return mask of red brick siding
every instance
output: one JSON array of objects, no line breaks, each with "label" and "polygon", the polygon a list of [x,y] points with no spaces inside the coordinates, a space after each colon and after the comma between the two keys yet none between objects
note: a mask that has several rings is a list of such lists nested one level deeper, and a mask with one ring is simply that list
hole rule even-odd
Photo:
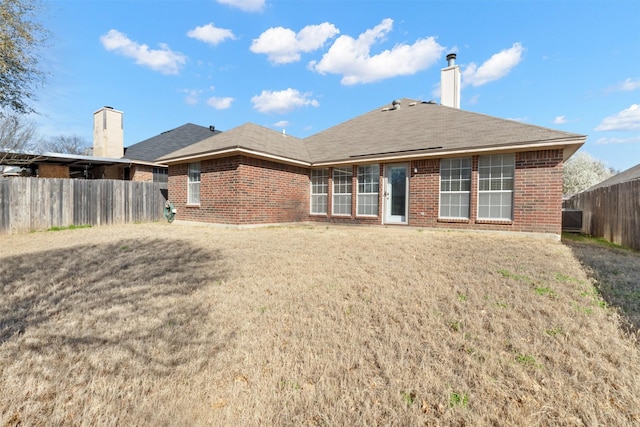
[{"label": "red brick siding", "polygon": [[153,167],[149,165],[142,165],[136,164],[131,166],[130,173],[130,178],[132,181],[149,182],[153,182]]},{"label": "red brick siding", "polygon": [[[383,216],[382,208],[384,188],[384,165],[380,164],[380,187],[377,217],[362,217],[357,215],[357,166],[353,166],[352,191],[352,210],[350,216],[332,216],[332,168],[329,168],[328,214],[324,215],[310,215],[310,190],[309,169],[241,156],[234,156],[229,158],[201,161],[201,204],[197,206],[186,206],[188,164],[169,166],[169,197],[178,210],[177,219],[228,224],[258,224],[306,221],[352,224],[381,224]],[[461,221],[439,220],[440,159],[417,160],[410,163],[409,226],[550,233],[561,234],[562,153],[562,149],[515,153],[514,208],[512,221],[487,221],[477,220],[478,156],[472,156],[470,219]]]},{"label": "red brick siding", "polygon": [[177,210],[176,219],[226,224],[254,224],[305,221],[309,214],[309,186],[308,169],[291,166],[240,156],[226,158],[207,160],[200,163],[201,180],[200,185],[200,206],[187,206],[187,187],[188,163],[169,167],[169,196]]},{"label": "red brick siding", "polygon": [[[563,155],[562,150],[543,150],[515,153],[514,207],[513,221],[486,221],[477,219],[478,171],[478,156],[472,156],[472,166],[470,204],[470,219],[461,221],[439,220],[439,159],[412,161],[411,168],[409,225],[416,226],[492,230],[561,234],[562,164]],[[414,172],[417,167],[418,173]]]}]

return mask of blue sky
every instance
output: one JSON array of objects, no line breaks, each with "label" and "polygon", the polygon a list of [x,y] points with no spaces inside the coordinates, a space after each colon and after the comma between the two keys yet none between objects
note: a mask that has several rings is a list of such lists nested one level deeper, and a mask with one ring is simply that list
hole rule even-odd
[{"label": "blue sky", "polygon": [[42,136],[77,135],[92,143],[92,113],[105,105],[124,112],[125,147],[184,124],[213,125],[224,132],[249,121],[303,138],[403,97],[439,101],[440,69],[446,66],[445,55],[455,51],[462,74],[462,109],[589,136],[583,150],[620,172],[640,162],[640,1],[434,1],[214,0],[48,0],[43,24],[53,33],[47,49],[42,52],[42,63],[49,77],[35,108],[43,115],[33,118]]}]

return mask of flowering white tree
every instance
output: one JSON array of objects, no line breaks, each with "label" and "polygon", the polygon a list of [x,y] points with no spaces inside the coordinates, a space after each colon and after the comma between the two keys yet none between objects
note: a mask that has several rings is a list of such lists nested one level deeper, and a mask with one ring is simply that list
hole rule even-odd
[{"label": "flowering white tree", "polygon": [[599,183],[615,174],[614,171],[603,162],[593,157],[584,151],[573,156],[564,164],[563,177],[563,195],[572,195],[585,190],[594,185]]}]

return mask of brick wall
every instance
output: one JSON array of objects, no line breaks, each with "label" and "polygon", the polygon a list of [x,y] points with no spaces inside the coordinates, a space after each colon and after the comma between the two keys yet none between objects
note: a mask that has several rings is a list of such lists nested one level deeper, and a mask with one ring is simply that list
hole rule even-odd
[{"label": "brick wall", "polygon": [[[517,153],[515,159],[514,200],[513,221],[489,221],[477,219],[478,169],[478,156],[472,156],[472,166],[470,200],[470,220],[439,220],[439,159],[414,161],[411,165],[409,225],[415,226],[529,232],[561,234],[562,174],[563,150],[544,150]],[[414,172],[415,167],[418,172]]]},{"label": "brick wall", "polygon": [[227,158],[201,161],[200,206],[187,206],[187,182],[188,164],[169,166],[169,198],[178,210],[176,219],[226,224],[261,224],[306,221],[309,215],[309,186],[308,169],[242,156],[235,156]]},{"label": "brick wall", "polygon": [[42,164],[38,166],[38,176],[44,178],[70,178],[69,168],[68,166],[52,165],[46,164]]},{"label": "brick wall", "polygon": [[[328,215],[310,215],[310,186],[308,169],[240,156],[229,157],[201,162],[200,206],[186,205],[188,164],[169,166],[169,197],[178,210],[177,219],[227,224],[260,224],[305,221],[373,225],[382,223],[383,183],[384,165],[380,165],[380,184],[378,217],[361,217],[357,216],[357,167],[353,166],[352,191],[352,210],[350,216],[332,216],[332,173],[329,167]],[[472,156],[470,215],[469,220],[439,220],[440,159],[417,160],[410,163],[409,226],[530,232],[561,234],[562,150],[545,150],[519,153],[515,154],[514,205],[513,221],[489,221],[477,219],[478,169],[478,156]]]},{"label": "brick wall", "polygon": [[130,169],[130,180],[134,181],[143,182],[153,182],[153,166],[147,165],[133,164]]}]

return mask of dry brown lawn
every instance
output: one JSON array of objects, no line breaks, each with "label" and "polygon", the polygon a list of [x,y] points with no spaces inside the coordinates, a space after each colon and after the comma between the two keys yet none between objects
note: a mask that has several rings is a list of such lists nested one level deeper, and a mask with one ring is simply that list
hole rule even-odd
[{"label": "dry brown lawn", "polygon": [[197,225],[160,223],[44,232],[0,237],[0,426],[78,425],[261,426],[304,425],[412,425],[628,426],[640,424],[640,348],[634,338],[640,295],[640,254],[519,236],[396,228],[303,226],[247,229],[224,229]]}]

